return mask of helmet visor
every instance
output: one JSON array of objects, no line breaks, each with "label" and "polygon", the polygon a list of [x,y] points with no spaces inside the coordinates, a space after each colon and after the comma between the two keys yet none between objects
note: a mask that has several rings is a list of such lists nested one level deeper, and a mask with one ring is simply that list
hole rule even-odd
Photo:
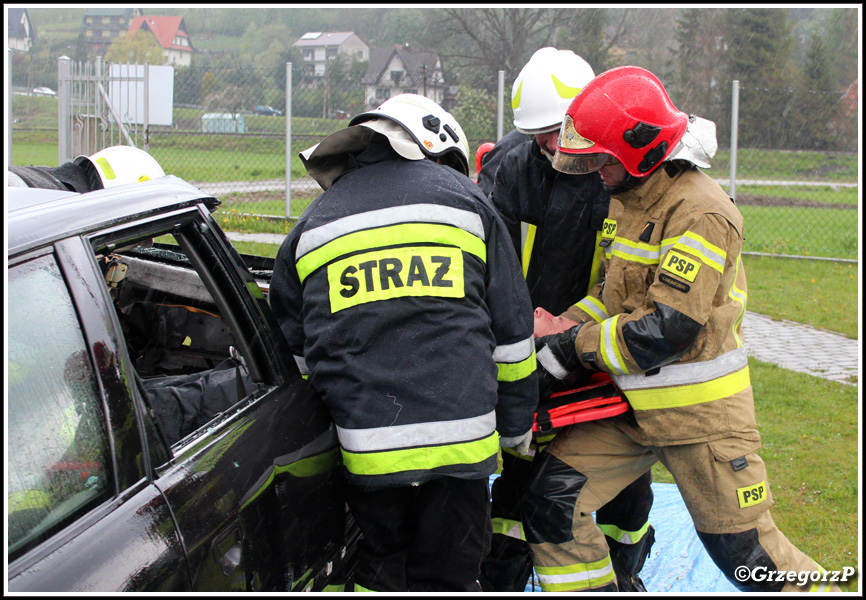
[{"label": "helmet visor", "polygon": [[581,154],[569,154],[557,149],[552,160],[552,166],[558,171],[570,174],[588,174],[598,171],[609,159],[613,158],[611,154],[603,153]]}]

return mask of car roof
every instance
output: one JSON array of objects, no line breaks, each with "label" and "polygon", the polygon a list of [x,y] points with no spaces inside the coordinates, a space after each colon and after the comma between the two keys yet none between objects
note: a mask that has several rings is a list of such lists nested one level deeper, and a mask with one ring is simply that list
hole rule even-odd
[{"label": "car roof", "polygon": [[158,179],[81,194],[74,192],[18,187],[6,187],[7,251],[8,257],[73,235],[78,235],[146,216],[164,213],[202,203],[212,212],[218,207],[220,201],[179,178],[170,175]]}]

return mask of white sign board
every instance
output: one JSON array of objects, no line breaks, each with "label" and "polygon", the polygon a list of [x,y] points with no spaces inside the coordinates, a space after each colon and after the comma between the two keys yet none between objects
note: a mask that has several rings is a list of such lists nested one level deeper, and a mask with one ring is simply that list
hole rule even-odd
[{"label": "white sign board", "polygon": [[[114,111],[123,123],[144,124],[146,113],[148,125],[172,125],[173,109],[173,86],[174,68],[170,66],[132,65],[111,65],[109,90],[107,90],[109,101]],[[145,69],[148,69],[147,101],[145,104]]]}]

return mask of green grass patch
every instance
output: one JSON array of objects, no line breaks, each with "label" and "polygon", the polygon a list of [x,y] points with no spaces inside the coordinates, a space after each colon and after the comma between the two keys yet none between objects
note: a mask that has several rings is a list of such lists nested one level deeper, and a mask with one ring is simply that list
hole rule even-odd
[{"label": "green grass patch", "polygon": [[[859,565],[858,510],[859,505],[858,462],[859,425],[858,420],[858,388],[787,370],[749,358],[758,427],[764,444],[759,454],[766,464],[768,479],[775,503],[770,513],[780,530],[800,549],[829,571]],[[653,469],[654,480],[663,483],[674,483],[670,473],[658,463]],[[856,582],[849,582],[842,590],[857,590]]]},{"label": "green grass patch", "polygon": [[779,320],[786,319],[837,332],[855,340],[858,336],[859,311],[859,272],[857,264],[836,262],[754,256],[743,256],[748,286],[747,309]]},{"label": "green grass patch", "polygon": [[829,184],[824,186],[754,186],[750,185],[740,186],[736,188],[737,201],[740,206],[754,202],[750,197],[756,197],[760,199],[782,199],[788,202],[801,202],[842,205],[850,206],[856,208],[859,203],[859,187],[840,187]]},{"label": "green grass patch", "polygon": [[806,207],[744,206],[738,206],[745,220],[745,238],[744,251],[802,256],[844,258],[855,259],[858,254],[858,215],[856,210]]}]

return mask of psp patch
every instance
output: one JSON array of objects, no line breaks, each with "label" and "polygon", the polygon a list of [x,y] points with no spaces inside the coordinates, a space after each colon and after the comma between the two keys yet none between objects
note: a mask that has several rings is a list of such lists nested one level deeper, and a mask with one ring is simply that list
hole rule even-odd
[{"label": "psp patch", "polygon": [[328,266],[327,271],[331,309],[332,313],[354,306],[370,302],[410,296],[426,296],[460,298],[464,296],[464,266],[462,249],[450,247],[430,248],[398,248],[356,255],[336,262]]},{"label": "psp patch", "polygon": [[740,488],[737,489],[737,495],[740,508],[747,508],[759,504],[767,499],[767,487],[765,481],[760,481],[762,482],[753,485]]},{"label": "psp patch", "polygon": [[663,269],[688,281],[693,283],[701,266],[701,263],[680,253],[670,250],[666,256],[662,265]]}]

